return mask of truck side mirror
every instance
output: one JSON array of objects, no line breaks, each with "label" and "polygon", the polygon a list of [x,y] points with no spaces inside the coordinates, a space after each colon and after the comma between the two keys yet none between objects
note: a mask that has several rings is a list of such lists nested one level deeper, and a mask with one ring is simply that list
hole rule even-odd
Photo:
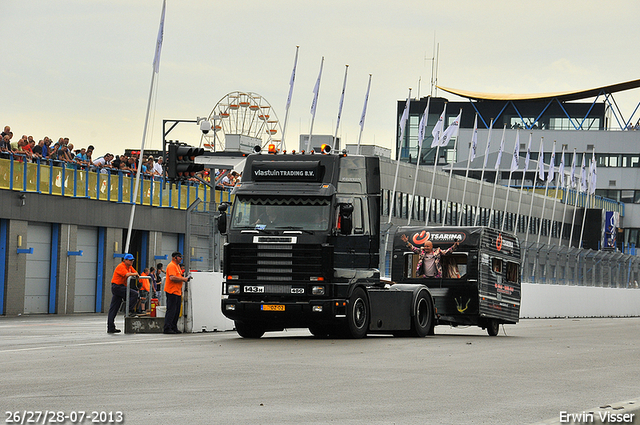
[{"label": "truck side mirror", "polygon": [[218,209],[219,213],[220,213],[218,217],[217,224],[218,231],[222,234],[226,233],[227,227],[227,217],[226,212],[228,205],[225,203],[219,205]]},{"label": "truck side mirror", "polygon": [[339,215],[339,221],[340,225],[339,229],[341,234],[346,235],[351,234],[352,230],[352,215],[354,208],[352,204],[340,204]]}]

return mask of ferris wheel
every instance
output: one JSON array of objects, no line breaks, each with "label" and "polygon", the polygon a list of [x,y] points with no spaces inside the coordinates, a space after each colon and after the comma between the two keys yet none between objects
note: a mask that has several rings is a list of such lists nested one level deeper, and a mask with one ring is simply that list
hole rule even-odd
[{"label": "ferris wheel", "polygon": [[[282,130],[275,111],[266,99],[257,93],[236,91],[227,94],[216,104],[207,119],[211,124],[212,132],[203,136],[205,140],[202,144],[205,148],[214,151],[224,151],[228,143],[231,147],[231,140],[239,140],[238,136],[246,136],[241,140],[263,147],[273,143],[280,149]],[[231,136],[228,141],[227,136]]]}]

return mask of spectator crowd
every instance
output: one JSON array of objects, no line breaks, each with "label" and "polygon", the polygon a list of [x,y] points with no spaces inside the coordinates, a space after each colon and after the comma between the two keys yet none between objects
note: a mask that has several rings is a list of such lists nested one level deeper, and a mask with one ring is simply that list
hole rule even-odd
[{"label": "spectator crowd", "polygon": [[9,125],[5,126],[1,134],[0,145],[0,157],[12,157],[19,161],[45,163],[72,168],[95,171],[102,173],[122,173],[126,175],[134,175],[137,171],[138,165],[141,164],[141,174],[146,177],[162,177],[164,173],[162,157],[155,158],[151,155],[147,156],[140,163],[138,153],[134,152],[130,154],[115,155],[108,153],[98,157],[94,157],[94,146],[91,145],[77,149],[69,142],[69,138],[61,137],[55,143],[47,136],[37,142],[32,136],[24,135],[16,141]]},{"label": "spectator crowd", "polygon": [[[47,136],[37,142],[32,136],[24,135],[15,142],[10,126],[5,126],[0,138],[0,158],[13,158],[17,161],[22,161],[60,166],[103,173],[121,174],[133,176],[137,173],[138,165],[141,164],[141,176],[148,178],[161,179],[166,171],[162,156],[156,158],[152,155],[145,156],[140,163],[139,159],[139,152],[133,151],[129,154],[114,155],[108,152],[101,156],[95,157],[93,145],[76,149],[67,137],[61,137],[55,143]],[[203,181],[209,184],[214,185],[216,189],[230,191],[241,180],[241,173],[231,170],[216,170],[213,174],[210,169],[205,169],[189,180],[195,183]]]}]

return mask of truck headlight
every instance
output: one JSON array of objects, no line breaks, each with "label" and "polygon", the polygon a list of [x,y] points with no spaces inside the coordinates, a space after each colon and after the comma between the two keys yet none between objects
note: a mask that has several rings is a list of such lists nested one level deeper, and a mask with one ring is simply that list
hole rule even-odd
[{"label": "truck headlight", "polygon": [[325,287],[323,286],[313,286],[312,289],[312,294],[315,295],[324,295],[325,293]]},{"label": "truck headlight", "polygon": [[240,285],[227,285],[227,288],[228,294],[232,295],[233,294],[240,294]]}]

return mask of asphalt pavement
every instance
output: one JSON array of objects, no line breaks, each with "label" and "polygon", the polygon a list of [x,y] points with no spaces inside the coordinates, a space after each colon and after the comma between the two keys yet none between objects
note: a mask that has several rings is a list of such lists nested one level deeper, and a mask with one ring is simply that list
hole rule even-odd
[{"label": "asphalt pavement", "polygon": [[[361,340],[313,338],[306,329],[271,333],[258,340],[241,339],[234,331],[175,335],[151,334],[106,334],[106,315],[0,317],[0,402],[6,423],[24,422],[56,412],[56,423],[257,424],[526,424],[561,419],[562,412],[579,413],[592,408],[640,397],[640,318],[582,319],[529,319],[503,327],[495,338],[478,328],[437,327],[434,337],[420,338],[368,337]],[[116,323],[123,329],[123,318],[119,316]]]}]

